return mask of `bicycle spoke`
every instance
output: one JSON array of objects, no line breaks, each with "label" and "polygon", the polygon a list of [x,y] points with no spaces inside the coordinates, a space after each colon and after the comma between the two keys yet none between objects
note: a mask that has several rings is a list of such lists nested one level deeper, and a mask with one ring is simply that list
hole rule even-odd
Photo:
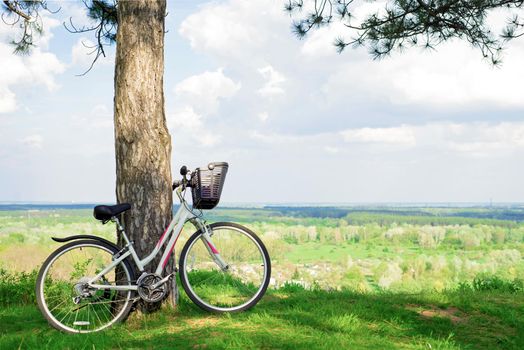
[{"label": "bicycle spoke", "polygon": [[[103,324],[99,316],[98,315],[97,311],[96,313],[96,308],[93,307],[93,312],[98,320],[100,324]],[[93,305],[92,303],[91,306]]]},{"label": "bicycle spoke", "polygon": [[211,276],[206,278],[207,279],[201,280],[199,281],[197,285],[203,285],[207,284],[204,282],[209,282],[215,280],[216,280],[218,273],[221,273],[218,271],[216,271],[216,274],[212,274]]},{"label": "bicycle spoke", "polygon": [[104,322],[111,322],[111,319],[109,315],[112,315],[113,313],[109,307],[106,304],[102,304],[107,312],[102,314],[105,315],[106,321]]},{"label": "bicycle spoke", "polygon": [[59,322],[61,322],[62,323],[65,318],[72,313],[71,312],[70,310],[69,312],[65,312],[67,313],[61,318]]},{"label": "bicycle spoke", "polygon": [[75,317],[73,323],[73,325],[77,322],[78,312],[77,310],[75,313]]},{"label": "bicycle spoke", "polygon": [[66,301],[67,303],[67,300],[63,300],[62,302],[57,305],[52,309],[51,308],[50,312],[54,311],[57,307],[63,305]]}]

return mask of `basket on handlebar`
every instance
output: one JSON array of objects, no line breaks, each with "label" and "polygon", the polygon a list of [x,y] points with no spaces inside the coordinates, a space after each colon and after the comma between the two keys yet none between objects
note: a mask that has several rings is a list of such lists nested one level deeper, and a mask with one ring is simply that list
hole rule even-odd
[{"label": "basket on handlebar", "polygon": [[228,169],[228,163],[224,162],[215,162],[209,164],[207,168],[197,168],[194,173],[191,180],[193,207],[197,209],[212,209],[218,204]]}]

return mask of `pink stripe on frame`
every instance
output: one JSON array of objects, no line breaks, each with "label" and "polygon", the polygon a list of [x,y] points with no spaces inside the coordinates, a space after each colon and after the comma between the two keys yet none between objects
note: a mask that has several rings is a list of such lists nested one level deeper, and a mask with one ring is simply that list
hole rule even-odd
[{"label": "pink stripe on frame", "polygon": [[168,230],[169,226],[168,224],[168,228],[167,226],[164,232],[160,238],[156,246],[159,247],[161,242]]},{"label": "pink stripe on frame", "polygon": [[206,241],[209,247],[214,254],[219,254],[218,250],[208,241]]},{"label": "pink stripe on frame", "polygon": [[165,267],[169,259],[172,254],[171,254],[178,239],[179,235],[175,240],[169,251],[169,253],[166,257],[163,263],[163,268]]}]

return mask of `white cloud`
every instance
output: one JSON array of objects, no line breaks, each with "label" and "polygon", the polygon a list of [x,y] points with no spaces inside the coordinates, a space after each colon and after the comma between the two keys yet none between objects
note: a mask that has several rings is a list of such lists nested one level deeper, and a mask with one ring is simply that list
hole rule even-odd
[{"label": "white cloud", "polygon": [[95,44],[90,40],[86,38],[80,38],[73,46],[71,52],[72,60],[72,64],[74,65],[78,64],[90,67],[88,66],[92,63],[94,56],[90,54],[93,52],[93,48]]},{"label": "white cloud", "polygon": [[281,85],[286,81],[286,79],[283,74],[274,69],[271,65],[269,65],[259,69],[258,72],[263,76],[266,81],[263,87],[256,91],[263,97],[272,97],[272,96],[284,94],[285,92]]},{"label": "white cloud", "polygon": [[191,106],[185,106],[175,110],[174,113],[168,115],[168,127],[175,133],[181,137],[188,137],[192,140],[197,142],[200,145],[205,147],[214,146],[220,143],[221,139],[221,136],[205,128],[202,121],[203,117],[197,113],[195,111]]},{"label": "white cloud", "polygon": [[332,58],[337,55],[333,43],[336,37],[344,37],[344,34],[347,34],[347,28],[340,21],[334,21],[331,26],[319,28],[309,33],[305,39],[299,51],[307,58],[319,59]]},{"label": "white cloud", "polygon": [[251,130],[249,133],[250,138],[257,141],[268,144],[272,145],[279,144],[298,144],[302,143],[307,139],[311,136],[306,136],[290,134],[285,134],[270,132],[272,133],[265,133],[255,130]]},{"label": "white cloud", "polygon": [[218,145],[221,141],[221,135],[215,134],[211,132],[207,131],[206,131],[199,133],[197,141],[204,147],[209,147]]},{"label": "white cloud", "polygon": [[74,125],[86,130],[95,129],[112,129],[114,124],[113,116],[113,112],[107,105],[103,104],[98,104],[93,106],[91,110],[84,112],[80,111],[76,114],[72,116],[72,120]]},{"label": "white cloud", "polygon": [[0,113],[8,113],[14,111],[17,107],[16,96],[12,90],[15,85],[24,85],[28,84],[33,85],[41,84],[50,90],[56,89],[58,86],[55,79],[55,75],[62,73],[64,70],[64,66],[55,55],[47,52],[43,52],[38,48],[34,49],[30,56],[14,56],[12,47],[4,43],[0,43],[0,59],[5,67],[10,67],[2,71],[2,78],[0,81]]},{"label": "white cloud", "polygon": [[416,145],[416,137],[413,128],[404,125],[399,127],[383,128],[367,128],[353,129],[342,131],[341,134],[346,142],[376,143],[394,144],[412,146]]},{"label": "white cloud", "polygon": [[326,146],[325,145],[324,150],[328,153],[335,154],[340,152],[340,149],[338,147]]},{"label": "white cloud", "polygon": [[42,147],[43,142],[43,138],[42,136],[38,134],[33,134],[35,135],[30,135],[26,137],[21,140],[21,143],[31,148],[37,149],[41,149]]},{"label": "white cloud", "polygon": [[195,112],[193,108],[189,106],[185,106],[184,108],[178,109],[172,114],[168,120],[168,126],[175,129],[178,128],[182,128],[189,131],[196,131],[201,128],[202,125],[201,116]]},{"label": "white cloud", "polygon": [[195,13],[187,17],[180,26],[179,33],[189,40],[191,47],[199,51],[208,52],[218,56],[242,61],[243,65],[259,61],[259,56],[253,54],[272,46],[282,40],[282,29],[289,32],[289,17],[285,15],[282,5],[272,0],[231,0],[224,2],[211,2],[204,5]]},{"label": "white cloud", "polygon": [[380,61],[372,61],[370,57],[362,55],[362,51],[349,49],[340,55],[346,59],[342,63],[339,57],[333,59],[335,70],[322,72],[329,77],[322,86],[323,93],[332,104],[348,98],[348,94],[378,97],[394,105],[410,106],[416,108],[437,108],[441,110],[473,108],[471,109],[482,109],[489,105],[496,108],[524,107],[519,80],[514,77],[524,76],[524,67],[521,63],[524,59],[524,46],[513,45],[507,52],[502,66],[498,68],[493,67],[487,62],[481,59],[480,53],[470,47],[465,42],[451,41],[438,47],[436,51],[422,51],[417,48],[412,48],[402,53],[395,53],[391,56]]},{"label": "white cloud", "polygon": [[219,111],[221,102],[225,99],[229,99],[236,95],[241,88],[240,82],[236,82],[225,75],[222,68],[215,71],[209,71],[189,77],[177,84],[174,90],[176,108],[173,112],[168,114],[168,124],[170,128],[175,135],[175,139],[180,137],[193,142],[205,147],[216,146],[221,142],[222,136],[215,131],[212,124],[205,120]]},{"label": "white cloud", "polygon": [[13,111],[16,110],[16,95],[10,90],[9,90],[8,86],[3,85],[5,86],[0,85],[0,113],[8,113]]},{"label": "white cloud", "polygon": [[362,154],[369,152],[376,154],[407,151],[418,152],[422,151],[431,154],[437,153],[458,155],[468,157],[496,157],[524,151],[524,122],[513,122],[491,123],[481,122],[459,123],[440,122],[417,125],[403,125],[398,127],[382,128],[360,128],[348,129],[340,132],[324,133],[301,135],[270,132],[265,133],[255,130],[250,131],[249,135],[251,139],[264,144],[293,146],[301,147],[306,146],[320,149],[332,154],[344,152],[344,150],[357,150]]},{"label": "white cloud", "polygon": [[25,59],[25,65],[29,75],[27,82],[41,84],[45,85],[50,90],[54,90],[58,88],[55,78],[55,75],[62,73],[65,69],[64,63],[60,62],[56,55],[48,52],[42,52],[39,50],[35,50],[30,56]]},{"label": "white cloud", "polygon": [[185,79],[175,87],[175,93],[179,99],[183,100],[194,108],[202,112],[207,114],[216,112],[218,108],[221,99],[230,98],[236,94],[240,90],[241,86],[240,82],[235,82],[230,78],[224,75],[222,68],[212,72],[208,71]]},{"label": "white cloud", "polygon": [[262,112],[258,114],[258,117],[260,121],[265,122],[269,119],[269,115],[268,112]]},{"label": "white cloud", "polygon": [[250,130],[247,134],[250,140],[255,141],[256,144],[262,145],[265,147],[276,147],[272,150],[280,154],[283,147],[289,150],[293,149],[302,153],[308,150],[323,150],[334,154],[340,150],[335,146],[330,145],[340,139],[340,135],[333,133],[298,134],[288,134],[276,132],[263,132],[256,130]]},{"label": "white cloud", "polygon": [[[503,107],[524,107],[519,80],[514,77],[524,76],[524,67],[521,63],[524,59],[524,44],[517,40],[509,43],[504,56],[503,66],[495,68],[482,58],[480,51],[472,47],[465,40],[452,40],[436,47],[436,50],[424,50],[420,48],[410,48],[401,53],[396,52],[380,61],[373,61],[366,50],[348,47],[340,56],[334,51],[333,42],[335,38],[351,33],[339,23],[334,21],[333,25],[313,31],[304,41],[301,52],[308,59],[305,63],[312,66],[321,64],[324,68],[319,73],[330,77],[323,84],[323,91],[331,102],[347,98],[348,92],[365,94],[386,99],[393,104],[444,109],[482,108],[486,106]],[[499,21],[507,19],[507,13],[497,13]]]},{"label": "white cloud", "polygon": [[68,27],[70,27],[70,20],[76,28],[81,28],[85,27],[88,28],[92,27],[97,24],[95,20],[91,19],[87,14],[88,10],[84,3],[80,1],[63,0],[55,1],[55,0],[51,2],[54,6],[53,10],[60,8],[60,11],[56,14],[61,17],[60,19],[60,23],[67,23]]},{"label": "white cloud", "polygon": [[504,107],[511,106],[524,106],[524,100],[520,91],[520,85],[514,76],[524,76],[524,68],[521,63],[524,58],[524,50],[520,50],[514,47],[506,57],[503,66],[499,69],[490,66],[488,62],[481,60],[479,52],[473,50],[463,42],[449,42],[439,48],[437,52],[430,53],[408,52],[389,64],[390,78],[390,85],[396,93],[397,102],[402,104],[429,105],[440,107],[453,106],[475,106],[496,105]]},{"label": "white cloud", "polygon": [[[77,40],[77,41],[73,46],[71,50],[71,65],[78,65],[82,71],[76,74],[81,74],[88,70],[91,66],[96,56],[96,44],[91,40],[84,37]],[[104,65],[110,65],[114,64],[115,60],[115,56],[113,51],[106,46],[106,56],[102,55],[99,56],[96,61],[95,66]]]},{"label": "white cloud", "polygon": [[[332,45],[335,38],[350,35],[350,31],[337,20],[331,26],[313,30],[302,42],[294,38],[289,28],[291,20],[280,7],[268,0],[231,0],[218,3],[209,3],[182,23],[180,33],[191,42],[192,47],[228,62],[241,63],[238,68],[252,68],[253,62],[272,62],[285,69],[280,72],[290,80],[303,81],[302,74],[310,74],[325,82],[323,90],[330,100],[347,100],[348,93],[383,97],[393,104],[445,108],[481,107],[488,105],[500,107],[524,107],[524,100],[521,95],[518,77],[524,75],[524,46],[517,41],[510,43],[502,68],[494,68],[481,58],[481,53],[464,41],[452,41],[438,46],[436,51],[425,51],[418,48],[411,48],[402,53],[396,52],[382,61],[373,61],[366,50],[349,48],[339,56]],[[384,9],[385,1],[357,2],[352,11],[357,20],[367,14]],[[504,24],[508,12],[500,11],[489,18]],[[297,69],[287,64],[290,58],[304,69]],[[282,91],[268,89],[264,91]],[[305,85],[305,89],[312,87]]]},{"label": "white cloud", "polygon": [[504,122],[499,124],[485,123],[471,123],[468,125],[461,125],[458,129],[455,125],[455,133],[451,132],[445,136],[444,143],[450,150],[476,157],[486,157],[509,153],[524,149],[524,122]]},{"label": "white cloud", "polygon": [[[36,34],[33,37],[35,46],[41,49],[47,49],[50,41],[54,37],[52,30],[53,29],[61,25],[61,21],[57,20],[53,15],[43,11],[40,18],[41,22],[44,29],[40,35]],[[2,42],[19,41],[23,33],[23,28],[19,25],[10,25],[3,22],[1,27],[0,25],[0,37]],[[7,19],[6,22],[11,23],[9,19]]]},{"label": "white cloud", "polygon": [[430,123],[422,125],[403,125],[399,127],[383,128],[362,128],[345,130],[340,133],[345,142],[367,144],[377,144],[385,146],[396,145],[408,146],[412,148],[423,148],[435,151],[455,152],[466,156],[481,157],[496,156],[519,150],[524,150],[524,122],[506,122],[498,123],[472,122],[470,123]]},{"label": "white cloud", "polygon": [[52,29],[60,24],[57,20],[44,16],[43,21],[45,29],[42,36],[36,38],[36,47],[32,49],[31,54],[27,56],[14,55],[13,50],[13,46],[7,43],[20,35],[20,28],[2,25],[0,33],[0,60],[4,68],[2,71],[2,79],[0,79],[0,113],[9,113],[15,111],[17,108],[16,94],[12,90],[14,86],[25,85],[35,85],[39,84],[44,85],[47,89],[52,90],[57,88],[55,76],[63,72],[65,67],[54,54],[44,51],[47,49],[49,42],[53,36]]}]

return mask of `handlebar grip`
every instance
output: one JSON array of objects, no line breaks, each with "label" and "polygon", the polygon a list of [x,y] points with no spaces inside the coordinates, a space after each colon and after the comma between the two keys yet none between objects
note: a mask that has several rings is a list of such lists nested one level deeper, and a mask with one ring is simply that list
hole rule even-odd
[{"label": "handlebar grip", "polygon": [[173,191],[178,187],[182,185],[184,185],[186,188],[191,187],[192,187],[191,182],[187,180],[177,180],[173,182],[172,189]]}]

